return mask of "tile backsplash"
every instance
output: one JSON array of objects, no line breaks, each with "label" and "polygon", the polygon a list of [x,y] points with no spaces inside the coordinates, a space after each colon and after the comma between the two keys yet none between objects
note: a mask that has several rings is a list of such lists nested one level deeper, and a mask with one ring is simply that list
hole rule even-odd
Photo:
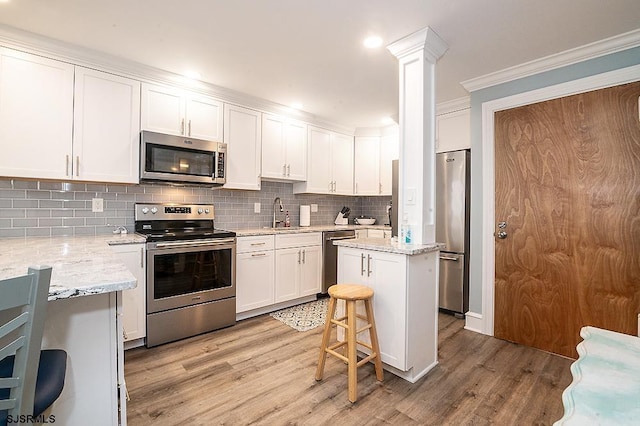
[{"label": "tile backsplash", "polygon": [[[217,228],[235,230],[266,227],[271,225],[273,212],[273,202],[276,197],[281,198],[285,211],[289,211],[292,226],[298,226],[300,205],[318,204],[318,212],[311,213],[311,225],[332,225],[338,211],[344,206],[351,207],[350,224],[357,215],[375,216],[377,224],[388,223],[386,209],[391,197],[363,197],[309,194],[293,194],[293,187],[291,183],[263,181],[261,191],[218,189],[195,187],[178,187],[160,184],[129,185],[26,180],[0,178],[0,237],[83,235],[110,234],[116,226],[126,226],[132,233],[134,225],[134,203],[198,203],[215,204],[215,224]],[[102,198],[104,202],[104,212],[92,213],[92,198]],[[260,213],[254,213],[254,203],[260,203]],[[284,220],[285,213],[277,212],[277,219]]]}]

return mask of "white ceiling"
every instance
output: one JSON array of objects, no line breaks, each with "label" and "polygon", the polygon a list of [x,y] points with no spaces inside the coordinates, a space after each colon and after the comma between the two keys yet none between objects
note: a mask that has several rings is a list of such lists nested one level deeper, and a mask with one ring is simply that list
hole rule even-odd
[{"label": "white ceiling", "polygon": [[[0,0],[0,23],[179,74],[192,69],[199,70],[203,81],[285,105],[298,101],[303,103],[303,110],[327,120],[353,127],[378,127],[382,116],[397,116],[398,76],[397,61],[384,47],[428,25],[448,44],[449,49],[437,64],[437,102],[448,101],[469,95],[460,82],[640,28],[640,0],[201,0],[111,0],[107,1],[63,0]],[[366,51],[361,41],[371,33],[383,37],[383,48]]]}]

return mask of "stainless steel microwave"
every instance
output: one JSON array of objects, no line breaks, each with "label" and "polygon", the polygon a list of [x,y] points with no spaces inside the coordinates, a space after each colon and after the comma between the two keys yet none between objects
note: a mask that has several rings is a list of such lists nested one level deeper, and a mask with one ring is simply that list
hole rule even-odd
[{"label": "stainless steel microwave", "polygon": [[220,142],[216,142],[157,133],[148,131],[141,131],[140,168],[140,181],[145,182],[154,181],[169,182],[181,184],[200,184],[214,186],[223,185],[226,181],[226,164],[227,144]]}]

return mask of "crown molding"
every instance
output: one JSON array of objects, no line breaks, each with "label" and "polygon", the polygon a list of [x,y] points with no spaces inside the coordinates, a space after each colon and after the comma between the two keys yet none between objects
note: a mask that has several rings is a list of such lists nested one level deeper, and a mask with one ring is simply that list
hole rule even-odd
[{"label": "crown molding", "polygon": [[192,80],[177,74],[147,65],[46,37],[5,25],[0,23],[0,46],[60,61],[149,83],[174,86],[216,98],[227,103],[243,106],[263,112],[287,116],[330,130],[353,135],[354,127],[334,122],[304,111],[295,110],[287,106],[209,83]]},{"label": "crown molding", "polygon": [[632,31],[615,36],[579,47],[538,59],[499,71],[461,82],[462,86],[468,91],[472,92],[504,83],[544,72],[581,62],[598,57],[640,46],[640,29]]},{"label": "crown molding", "polygon": [[444,114],[470,108],[470,97],[466,96],[448,101],[439,103],[436,106],[436,115]]},{"label": "crown molding", "polygon": [[397,58],[401,58],[424,49],[425,57],[430,63],[435,64],[440,57],[447,51],[448,47],[447,45],[434,30],[429,27],[425,27],[387,46],[387,49]]}]

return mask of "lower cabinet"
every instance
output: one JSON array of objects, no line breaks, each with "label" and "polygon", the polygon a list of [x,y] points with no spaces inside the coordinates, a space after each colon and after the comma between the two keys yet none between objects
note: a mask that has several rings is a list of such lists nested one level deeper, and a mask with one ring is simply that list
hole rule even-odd
[{"label": "lower cabinet", "polygon": [[[397,368],[404,370],[406,365],[406,334],[398,331],[407,329],[406,300],[406,256],[397,254],[340,247],[338,257],[338,282],[360,284],[369,286],[374,290],[373,307],[382,361]],[[358,338],[370,344],[368,333],[362,333]],[[358,312],[364,315],[364,308],[358,303]]]},{"label": "lower cabinet", "polygon": [[322,233],[289,233],[273,235],[237,237],[236,269],[236,314],[245,313],[241,317],[256,315],[280,308],[288,302],[315,295],[321,291],[322,255]]},{"label": "lower cabinet", "polygon": [[307,246],[292,248],[280,249],[276,250],[276,289],[275,302],[281,302],[300,297],[316,294],[321,291],[321,245],[315,246]]},{"label": "lower cabinet", "polygon": [[274,303],[275,284],[274,239],[273,235],[267,236],[243,237],[237,238],[236,271],[236,312],[240,313],[270,305]]},{"label": "lower cabinet", "polygon": [[[373,307],[381,355],[384,366],[395,374],[413,383],[423,376],[437,364],[438,269],[439,257],[437,252],[428,252],[411,255],[374,250],[348,247],[338,247],[338,282],[367,285],[374,290]],[[359,338],[368,343],[368,333],[362,333]],[[338,333],[339,339],[344,332],[340,329]],[[359,306],[359,313],[363,313]],[[363,346],[363,351],[368,352]]]},{"label": "lower cabinet", "polygon": [[126,244],[112,245],[111,248],[117,255],[122,262],[127,267],[137,280],[137,288],[122,291],[122,318],[124,337],[125,342],[143,338],[146,337],[146,291],[145,244],[137,244]]}]

